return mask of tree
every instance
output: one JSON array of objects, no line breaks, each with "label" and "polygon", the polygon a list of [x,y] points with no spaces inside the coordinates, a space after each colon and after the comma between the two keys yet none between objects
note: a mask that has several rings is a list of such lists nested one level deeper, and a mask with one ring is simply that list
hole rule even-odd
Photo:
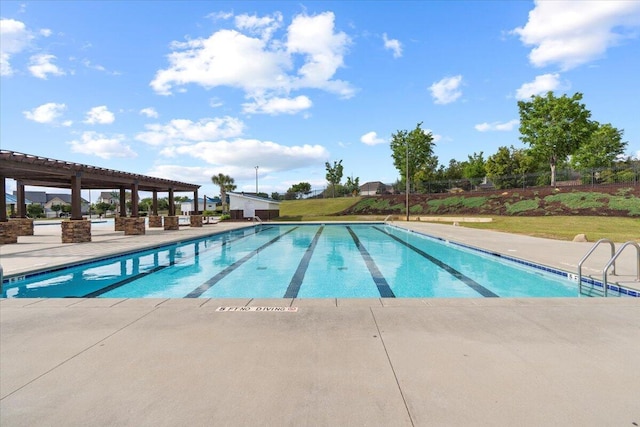
[{"label": "tree", "polygon": [[413,180],[418,179],[417,174],[420,173],[421,180],[427,180],[433,176],[438,164],[438,160],[433,151],[434,145],[432,132],[427,133],[421,128],[422,122],[419,122],[415,129],[410,132],[406,130],[400,130],[393,134],[390,143],[394,165],[399,172],[402,180],[406,180],[407,175],[409,178],[409,183]]},{"label": "tree", "polygon": [[95,209],[99,215],[103,215],[107,213],[106,212],[111,210],[111,211],[115,210],[115,205],[105,202],[99,202],[94,205]]},{"label": "tree", "polygon": [[462,163],[462,173],[463,177],[469,180],[473,186],[476,186],[482,182],[482,180],[486,175],[486,162],[483,157],[483,153],[482,150],[479,154],[474,151],[473,155],[468,155],[468,160]]},{"label": "tree", "polygon": [[590,120],[591,113],[585,106],[579,102],[582,98],[582,93],[576,93],[571,97],[564,96],[556,98],[550,90],[545,97],[537,95],[532,97],[531,101],[518,101],[520,120],[520,138],[524,143],[529,144],[534,155],[543,157],[547,160],[551,170],[551,185],[555,187],[556,179],[555,174],[557,163],[563,161],[577,150],[581,144],[588,140],[594,128]]},{"label": "tree", "polygon": [[588,140],[580,146],[572,156],[571,161],[571,165],[577,169],[590,169],[610,167],[614,164],[616,158],[624,153],[627,143],[622,141],[623,131],[617,129],[610,124],[601,125],[597,122],[594,122],[595,129]]},{"label": "tree", "polygon": [[311,192],[311,184],[307,182],[302,182],[292,185],[287,191],[288,197],[285,198],[289,200],[302,198],[304,194],[305,196]]},{"label": "tree", "polygon": [[495,154],[489,157],[486,162],[486,172],[496,189],[515,188],[523,185],[523,175],[530,171],[531,159],[526,151],[521,149],[516,149],[512,146],[508,148],[502,145]]},{"label": "tree", "polygon": [[44,209],[41,204],[33,203],[28,205],[27,204],[26,210],[27,208],[27,213],[30,218],[37,218],[44,217]]},{"label": "tree", "polygon": [[277,201],[282,200],[282,196],[277,192],[273,192],[272,191],[271,196],[272,199]]},{"label": "tree", "polygon": [[59,213],[62,209],[62,205],[58,204],[54,204],[56,205],[52,205],[50,209],[56,213],[56,217],[59,217]]},{"label": "tree", "polygon": [[357,196],[360,192],[359,177],[354,178],[352,177],[348,177],[345,185],[345,189],[347,193],[353,196]]},{"label": "tree", "polygon": [[333,168],[329,162],[325,162],[326,172],[327,170],[326,178],[329,184],[331,184],[333,191],[333,196],[335,199],[335,186],[339,184],[341,180],[343,175],[343,171],[342,160],[338,161],[339,162],[334,161]]},{"label": "tree", "polygon": [[222,203],[222,209],[223,213],[228,213],[227,196],[226,192],[236,190],[235,180],[231,177],[224,174],[220,173],[211,177],[213,183],[219,186],[220,190],[220,196]]}]

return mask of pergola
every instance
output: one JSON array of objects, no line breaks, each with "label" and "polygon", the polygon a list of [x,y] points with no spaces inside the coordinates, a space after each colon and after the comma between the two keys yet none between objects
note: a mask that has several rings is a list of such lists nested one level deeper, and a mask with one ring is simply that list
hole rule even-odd
[{"label": "pergola", "polygon": [[[0,150],[0,194],[6,194],[6,178],[13,179],[17,182],[17,217],[26,219],[25,185],[71,189],[71,220],[82,220],[81,203],[81,189],[93,190],[120,189],[120,217],[126,217],[125,190],[131,190],[131,217],[136,219],[139,215],[138,208],[138,191],[148,191],[153,193],[153,201],[152,214],[157,216],[157,192],[168,192],[169,204],[169,216],[175,216],[174,192],[192,192],[197,201],[199,185],[125,172],[88,165],[48,158],[6,150]],[[4,195],[0,200],[0,222],[7,222],[6,203]],[[195,214],[198,214],[198,203],[195,202]]]}]

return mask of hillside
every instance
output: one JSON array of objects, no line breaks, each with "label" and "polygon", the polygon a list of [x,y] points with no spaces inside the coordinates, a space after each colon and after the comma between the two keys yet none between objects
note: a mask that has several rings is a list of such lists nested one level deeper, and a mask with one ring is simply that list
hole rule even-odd
[{"label": "hillside", "polygon": [[[636,186],[570,187],[557,188],[511,189],[500,192],[469,192],[453,194],[410,195],[410,215],[488,215],[511,216],[609,216],[622,217],[640,217],[640,186]],[[381,196],[362,197],[359,202],[342,211],[337,215],[378,215],[405,214],[405,195],[379,195]]]}]

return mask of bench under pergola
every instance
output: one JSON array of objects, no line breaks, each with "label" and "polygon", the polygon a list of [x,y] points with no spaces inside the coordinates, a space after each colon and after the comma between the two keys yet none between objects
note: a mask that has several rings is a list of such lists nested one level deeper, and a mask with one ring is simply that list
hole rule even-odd
[{"label": "bench under pergola", "polygon": [[[198,209],[198,193],[199,185],[65,161],[0,149],[0,191],[3,195],[0,199],[0,243],[14,243],[11,234],[22,235],[33,234],[33,221],[27,217],[25,193],[25,185],[71,189],[71,215],[69,220],[62,223],[62,242],[77,242],[90,241],[90,220],[83,219],[81,190],[94,190],[119,189],[120,208],[119,215],[116,219],[116,231],[123,231],[127,234],[144,234],[144,218],[139,218],[138,201],[138,191],[151,191],[153,203],[149,221],[149,227],[162,227],[163,218],[158,215],[158,193],[168,193],[169,205],[169,213],[164,219],[164,229],[169,230],[178,229],[178,218],[175,211],[174,192],[191,192],[195,201],[191,225],[201,226],[202,218]],[[16,196],[17,200],[16,218],[8,219],[6,209],[6,179],[15,179],[17,186]],[[128,189],[131,193],[131,215],[127,218],[125,196]]]}]

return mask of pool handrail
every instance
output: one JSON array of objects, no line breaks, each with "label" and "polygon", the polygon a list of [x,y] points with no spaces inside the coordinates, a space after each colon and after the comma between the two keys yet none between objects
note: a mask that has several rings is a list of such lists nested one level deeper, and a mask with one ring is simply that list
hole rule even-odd
[{"label": "pool handrail", "polygon": [[603,288],[604,296],[607,297],[607,287],[608,289],[607,281],[607,272],[608,268],[614,265],[614,274],[615,272],[615,261],[622,252],[627,246],[634,246],[637,251],[637,266],[636,281],[640,281],[640,245],[634,241],[627,241],[622,245],[605,266],[603,270]]},{"label": "pool handrail", "polygon": [[[613,241],[606,238],[602,238],[597,241],[592,247],[583,257],[578,264],[577,274],[578,278],[577,277],[578,283],[579,295],[582,295],[582,265],[601,243],[609,243],[611,247],[611,260],[613,260],[613,269],[612,274],[615,275],[615,260],[614,256],[615,252],[615,245]],[[604,289],[605,297],[606,295],[606,285]]]}]

